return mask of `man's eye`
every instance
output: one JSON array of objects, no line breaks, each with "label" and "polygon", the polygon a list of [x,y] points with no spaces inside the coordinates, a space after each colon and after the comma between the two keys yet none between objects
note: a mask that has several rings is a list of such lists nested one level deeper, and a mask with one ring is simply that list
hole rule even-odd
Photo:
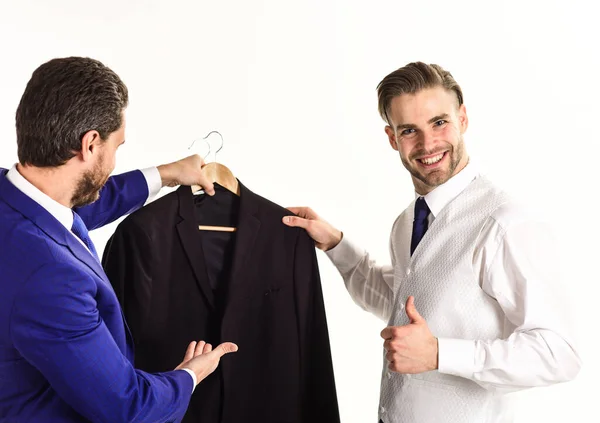
[{"label": "man's eye", "polygon": [[403,130],[401,134],[402,136],[406,136],[411,134],[415,132],[415,130],[411,128],[412,129],[407,129]]},{"label": "man's eye", "polygon": [[435,124],[437,126],[442,126],[444,124],[448,122],[445,120],[439,119],[441,120],[436,121]]}]

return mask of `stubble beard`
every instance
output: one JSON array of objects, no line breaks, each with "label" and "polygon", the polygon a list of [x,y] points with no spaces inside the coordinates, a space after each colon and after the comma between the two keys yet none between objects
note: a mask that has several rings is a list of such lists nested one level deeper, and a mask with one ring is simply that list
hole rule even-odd
[{"label": "stubble beard", "polygon": [[83,174],[78,182],[71,201],[73,207],[81,207],[94,203],[99,197],[100,191],[108,179],[108,177],[103,170],[103,161],[99,161],[95,168]]},{"label": "stubble beard", "polygon": [[[412,164],[410,160],[407,160],[401,157],[401,161],[405,167],[414,178],[422,183],[426,186],[432,189],[447,182],[454,174],[464,154],[464,142],[461,136],[461,138],[455,149],[449,142],[448,144],[449,148],[446,153],[449,157],[449,165],[444,169],[439,169],[429,172],[421,173],[416,165]],[[432,154],[421,150],[411,154],[417,157]]]}]

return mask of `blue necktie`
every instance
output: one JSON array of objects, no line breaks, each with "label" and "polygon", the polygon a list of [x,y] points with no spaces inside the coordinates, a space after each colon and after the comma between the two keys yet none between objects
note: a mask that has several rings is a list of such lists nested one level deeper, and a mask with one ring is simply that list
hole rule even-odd
[{"label": "blue necktie", "polygon": [[98,261],[99,259],[95,248],[91,239],[90,239],[88,231],[84,223],[81,218],[77,213],[73,212],[73,222],[72,231],[77,237],[83,241],[83,242]]},{"label": "blue necktie", "polygon": [[420,197],[416,200],[414,214],[413,229],[411,243],[411,256],[427,230],[428,226],[428,222],[427,218],[430,212],[425,200],[423,197]]}]

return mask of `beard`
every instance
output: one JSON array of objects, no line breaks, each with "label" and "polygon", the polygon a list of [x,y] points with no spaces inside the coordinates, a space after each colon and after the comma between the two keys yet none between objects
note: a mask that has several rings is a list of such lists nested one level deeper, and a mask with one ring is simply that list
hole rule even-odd
[{"label": "beard", "polygon": [[408,160],[401,157],[402,163],[414,178],[421,182],[428,187],[434,188],[445,183],[454,175],[456,170],[464,155],[464,143],[462,135],[455,148],[450,142],[443,148],[437,151],[443,151],[447,149],[448,163],[445,169],[438,169],[429,172],[425,170],[419,169],[418,165],[411,164],[411,161],[416,161],[416,157],[434,154],[437,152],[428,152],[424,150],[418,150],[411,154]]},{"label": "beard", "polygon": [[109,175],[103,169],[103,160],[99,160],[96,166],[91,170],[85,172],[77,183],[75,191],[72,197],[71,202],[73,208],[86,206],[98,200],[100,191],[105,184],[109,177]]}]

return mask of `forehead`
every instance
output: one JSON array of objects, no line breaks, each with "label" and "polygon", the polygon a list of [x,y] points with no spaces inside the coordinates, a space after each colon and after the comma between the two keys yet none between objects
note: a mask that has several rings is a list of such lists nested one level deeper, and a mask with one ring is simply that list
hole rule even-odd
[{"label": "forehead", "polygon": [[444,114],[452,114],[457,108],[458,101],[455,93],[447,90],[442,87],[434,87],[421,90],[413,94],[404,94],[394,97],[391,102],[389,116],[393,125],[404,124],[410,123],[415,124],[426,122],[433,117]]}]

